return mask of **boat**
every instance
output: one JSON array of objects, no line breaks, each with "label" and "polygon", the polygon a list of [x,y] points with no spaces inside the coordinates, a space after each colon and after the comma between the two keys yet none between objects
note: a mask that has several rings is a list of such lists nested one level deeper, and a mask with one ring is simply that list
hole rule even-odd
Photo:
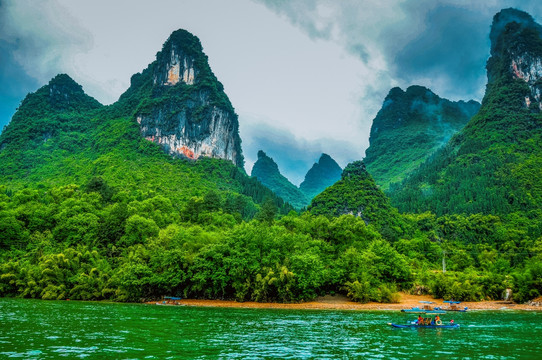
[{"label": "boat", "polygon": [[419,302],[424,304],[423,307],[414,307],[410,309],[402,309],[401,312],[409,313],[430,314],[442,314],[446,313],[446,311],[439,308],[434,308],[429,304],[434,304],[434,302],[428,301],[421,301]]},{"label": "boat", "polygon": [[454,328],[458,328],[461,326],[458,324],[449,324],[451,323],[446,324],[436,325],[437,324],[425,325],[419,325],[416,323],[400,324],[388,323],[388,325],[389,325],[396,328],[444,328],[449,329]]},{"label": "boat", "polygon": [[457,306],[462,302],[458,301],[442,301],[445,303],[449,304],[449,307],[445,308],[435,308],[438,309],[447,311],[451,311],[464,312],[468,311],[468,307],[460,308]]}]

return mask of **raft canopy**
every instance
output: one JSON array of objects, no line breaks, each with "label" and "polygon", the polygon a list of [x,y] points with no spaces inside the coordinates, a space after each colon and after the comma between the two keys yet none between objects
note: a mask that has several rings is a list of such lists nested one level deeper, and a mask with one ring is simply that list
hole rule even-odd
[{"label": "raft canopy", "polygon": [[462,302],[460,301],[443,301],[444,303],[455,304],[459,304]]},{"label": "raft canopy", "polygon": [[164,300],[182,300],[180,299],[182,298],[178,297],[164,296]]}]

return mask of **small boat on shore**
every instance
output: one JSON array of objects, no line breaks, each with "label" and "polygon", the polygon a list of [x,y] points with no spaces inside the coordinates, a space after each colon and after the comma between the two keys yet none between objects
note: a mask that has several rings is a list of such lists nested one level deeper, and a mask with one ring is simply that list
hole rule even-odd
[{"label": "small boat on shore", "polygon": [[437,309],[447,311],[466,312],[468,311],[468,307],[460,308],[457,306],[462,302],[458,301],[442,301],[445,303],[449,304],[449,307],[443,308],[437,307],[439,308],[434,308]]},{"label": "small boat on shore", "polygon": [[446,311],[439,308],[434,308],[430,305],[435,303],[434,302],[428,301],[421,301],[419,302],[424,304],[423,307],[414,307],[410,309],[402,309],[401,312],[409,313],[426,314],[442,314],[446,313]]}]

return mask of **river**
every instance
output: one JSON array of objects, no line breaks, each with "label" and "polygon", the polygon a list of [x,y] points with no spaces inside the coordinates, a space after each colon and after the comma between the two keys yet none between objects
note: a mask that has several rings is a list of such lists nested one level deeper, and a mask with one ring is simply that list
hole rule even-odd
[{"label": "river", "polygon": [[462,326],[458,329],[395,329],[385,324],[389,322],[403,323],[417,316],[391,311],[343,311],[213,308],[91,302],[26,300],[21,299],[0,299],[0,358],[47,359],[290,359],[536,359],[542,358],[542,312],[523,311],[476,311],[441,316],[446,321],[452,318]]}]

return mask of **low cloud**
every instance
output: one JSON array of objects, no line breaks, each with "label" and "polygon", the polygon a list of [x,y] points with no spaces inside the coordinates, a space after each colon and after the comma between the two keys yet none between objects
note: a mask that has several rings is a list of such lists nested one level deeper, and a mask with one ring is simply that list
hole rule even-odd
[{"label": "low cloud", "polygon": [[385,0],[376,2],[369,0],[345,0],[338,2],[326,0],[297,0],[289,1],[255,0],[284,17],[314,38],[330,39],[342,43],[345,48],[375,70],[388,73],[395,85],[406,87],[413,84],[419,84],[429,87],[439,95],[454,100],[474,98],[480,100],[483,94],[486,81],[485,63],[489,55],[489,31],[493,15],[502,9],[512,6],[529,12],[540,21],[542,16],[542,6],[517,0],[510,1],[498,0],[486,2],[467,2],[459,0],[425,0],[409,1]]},{"label": "low cloud", "polygon": [[77,21],[61,6],[55,0],[43,0],[38,2],[29,0],[3,0],[0,4],[0,41],[8,45],[14,60],[25,70],[26,74],[43,84],[59,73],[68,72],[74,69],[75,56],[80,53],[89,51],[92,46],[92,37],[90,33],[78,25]]}]

